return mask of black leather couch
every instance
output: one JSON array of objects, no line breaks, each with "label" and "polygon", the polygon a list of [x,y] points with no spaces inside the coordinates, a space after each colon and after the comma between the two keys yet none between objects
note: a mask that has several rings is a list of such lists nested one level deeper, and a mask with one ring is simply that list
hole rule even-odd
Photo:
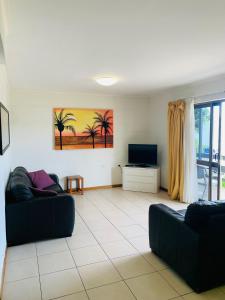
[{"label": "black leather couch", "polygon": [[199,201],[189,205],[186,212],[184,211],[177,212],[162,204],[155,204],[150,206],[149,213],[149,236],[150,246],[153,252],[161,258],[181,276],[190,286],[193,290],[199,293],[223,284],[225,284],[225,202]]},{"label": "black leather couch", "polygon": [[54,181],[56,183],[47,189],[57,191],[57,195],[53,196],[38,196],[34,196],[30,188],[32,184],[27,174],[27,170],[22,167],[18,167],[10,174],[6,190],[6,205],[5,209],[6,213],[6,233],[8,246],[16,245],[45,239],[67,237],[72,235],[75,218],[75,210],[74,199],[68,194],[64,193],[59,183],[57,175],[53,174],[49,174]]}]

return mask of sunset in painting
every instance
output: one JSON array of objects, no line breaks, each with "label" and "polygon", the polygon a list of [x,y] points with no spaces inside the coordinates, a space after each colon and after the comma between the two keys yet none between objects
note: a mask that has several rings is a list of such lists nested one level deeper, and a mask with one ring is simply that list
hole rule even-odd
[{"label": "sunset in painting", "polygon": [[54,125],[55,147],[56,150],[76,149],[101,148],[113,148],[113,110],[101,109],[90,109],[60,108],[54,108]]}]

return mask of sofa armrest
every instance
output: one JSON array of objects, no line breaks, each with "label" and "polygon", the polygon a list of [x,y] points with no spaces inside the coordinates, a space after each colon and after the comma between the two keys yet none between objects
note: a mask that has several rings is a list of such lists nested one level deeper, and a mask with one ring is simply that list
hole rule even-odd
[{"label": "sofa armrest", "polygon": [[[75,204],[74,199],[70,194],[63,193],[53,197],[40,197],[34,198],[32,205],[32,210],[31,214],[35,214],[36,210],[40,210],[36,220],[39,224],[39,216],[43,216],[47,220],[49,213],[52,217],[52,227],[53,237],[57,236],[58,237],[63,237],[72,235],[75,219]],[[45,204],[46,200],[49,203],[47,208]],[[44,208],[48,211],[43,212]]]},{"label": "sofa armrest", "polygon": [[192,271],[198,268],[199,249],[200,241],[200,237],[198,233],[192,230],[189,226],[184,223],[184,216],[175,211],[168,207],[162,204],[155,204],[150,206],[149,211],[149,236],[150,246],[153,252],[154,252],[162,258],[177,271],[181,274],[183,271],[191,274],[195,273]]},{"label": "sofa armrest", "polygon": [[163,204],[154,204],[149,207],[149,238],[150,246],[154,252],[155,249],[157,251],[161,244],[162,233],[164,236],[164,233],[169,234],[171,229],[175,227],[176,228],[177,227],[178,229],[178,225],[183,224],[184,220],[184,216],[174,210]]},{"label": "sofa armrest", "polygon": [[68,205],[69,202],[74,208],[74,200],[72,196],[66,193],[60,193],[62,194],[58,194],[55,196],[51,196],[35,197],[30,200],[30,205],[33,205],[42,206],[46,204],[45,202],[53,203],[55,204],[58,202],[56,201],[64,203],[66,205]]},{"label": "sofa armrest", "polygon": [[59,179],[57,175],[52,173],[50,173],[48,174],[55,183],[59,184]]},{"label": "sofa armrest", "polygon": [[8,245],[15,245],[44,239],[65,237],[72,235],[75,217],[75,206],[73,197],[67,194],[58,194],[57,196],[49,197],[35,197],[30,200],[6,205],[6,223],[7,241]]}]

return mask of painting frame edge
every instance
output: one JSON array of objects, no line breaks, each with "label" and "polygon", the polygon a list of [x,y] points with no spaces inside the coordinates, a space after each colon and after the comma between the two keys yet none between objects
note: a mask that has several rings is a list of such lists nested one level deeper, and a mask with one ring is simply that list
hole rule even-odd
[{"label": "painting frame edge", "polygon": [[[11,139],[10,138],[10,123],[9,112],[7,108],[1,103],[3,102],[0,102],[0,155],[3,155],[10,146]],[[3,149],[2,140],[2,131],[3,133],[2,126],[2,115],[1,113],[3,109],[7,114],[8,120],[7,119],[8,127],[8,143]]]}]

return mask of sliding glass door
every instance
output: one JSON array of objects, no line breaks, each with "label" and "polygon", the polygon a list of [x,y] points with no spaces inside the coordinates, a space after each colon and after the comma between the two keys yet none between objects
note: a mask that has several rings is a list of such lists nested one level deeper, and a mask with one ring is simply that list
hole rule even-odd
[{"label": "sliding glass door", "polygon": [[210,184],[209,183],[209,168],[210,162],[209,164],[210,153],[209,155],[210,149],[210,124],[211,106],[200,106],[195,105],[195,141],[196,149],[197,167],[198,189],[198,198],[203,199],[208,199],[209,193],[210,193],[209,188]]},{"label": "sliding glass door", "polygon": [[225,199],[225,142],[222,136],[225,136],[225,102],[221,101],[217,101],[196,105],[195,106],[195,139],[197,162],[198,191],[198,198],[206,200],[214,200]]}]

